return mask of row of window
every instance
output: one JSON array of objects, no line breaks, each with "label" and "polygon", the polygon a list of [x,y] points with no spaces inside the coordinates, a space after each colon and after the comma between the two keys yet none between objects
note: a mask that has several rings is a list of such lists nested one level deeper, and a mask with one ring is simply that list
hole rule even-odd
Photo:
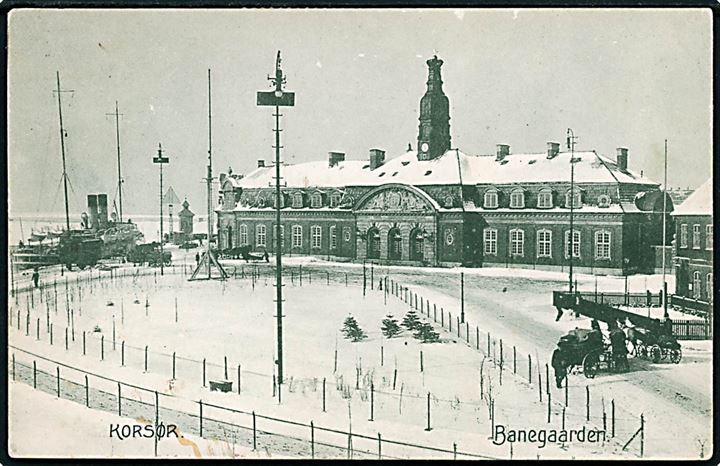
[{"label": "row of window", "polygon": [[[701,249],[701,224],[693,224],[692,241],[692,249]],[[705,249],[709,250],[713,249],[713,224],[708,224],[705,228]],[[680,224],[680,248],[688,248],[688,224]]]},{"label": "row of window", "polygon": [[[536,253],[538,258],[546,257],[550,259],[553,255],[552,238],[553,231],[544,229],[536,231]],[[611,259],[611,233],[605,230],[595,231],[595,258],[608,260]],[[512,256],[525,256],[525,231],[521,229],[512,229],[509,233],[509,254]],[[573,231],[573,238],[571,243],[570,238],[570,231],[565,231],[565,258],[569,258],[571,250],[573,258],[580,258],[581,242],[581,231]],[[484,255],[497,255],[498,251],[498,230],[493,228],[486,228],[483,233],[484,241]]]},{"label": "row of window", "polygon": [[[295,192],[290,195],[291,208],[302,208],[306,206],[303,194],[300,192]],[[319,208],[323,207],[323,197],[321,193],[317,192],[311,194],[309,199],[311,208]],[[329,207],[336,207],[340,205],[342,198],[342,194],[338,192],[333,192],[328,197],[328,201]],[[280,200],[281,208],[285,207],[285,196],[281,195]],[[275,205],[275,198],[273,195],[272,200],[273,205]],[[264,202],[261,198],[260,202],[264,204]]]},{"label": "row of window", "polygon": [[702,275],[700,271],[693,272],[692,294],[694,298],[700,300],[705,299],[708,301],[712,301],[713,295],[713,274],[708,272],[705,276],[705,292],[703,295],[702,284]]},{"label": "row of window", "polygon": [[[310,227],[310,242],[311,248],[318,249],[322,247],[322,227],[318,225],[314,225]],[[261,224],[255,226],[255,247],[268,247],[267,236],[267,229],[265,225]],[[292,225],[291,230],[292,248],[303,248],[303,227],[300,225]],[[243,246],[249,244],[248,226],[245,223],[239,226],[238,237],[239,245]],[[331,250],[337,248],[337,226],[329,226],[329,246]],[[279,235],[282,243],[284,244],[285,238],[285,230],[284,225],[280,225]],[[346,242],[351,240],[351,233],[349,228],[345,228],[343,234],[344,239]]]},{"label": "row of window", "polygon": [[[553,208],[553,192],[548,188],[544,188],[539,191],[537,198],[537,208]],[[510,208],[526,208],[525,195],[525,191],[521,188],[516,188],[510,194]],[[499,204],[498,200],[499,192],[495,187],[485,191],[483,204],[484,208],[491,209],[498,208]],[[572,203],[573,208],[578,208],[582,207],[582,200],[581,191],[576,189],[573,195],[569,189],[565,196],[565,205],[568,209]],[[611,203],[611,198],[607,195],[603,194],[598,197],[598,207],[609,207]]]}]

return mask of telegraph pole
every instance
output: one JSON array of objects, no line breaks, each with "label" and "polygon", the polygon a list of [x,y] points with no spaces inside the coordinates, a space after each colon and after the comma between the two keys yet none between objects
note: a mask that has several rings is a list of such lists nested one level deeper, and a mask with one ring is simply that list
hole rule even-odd
[{"label": "telegraph pole", "polygon": [[663,195],[663,211],[662,226],[663,230],[662,239],[663,252],[662,257],[663,291],[663,296],[664,318],[667,320],[669,316],[668,313],[668,303],[666,275],[666,221],[667,179],[667,139],[664,140],[664,172]]},{"label": "telegraph pole", "polygon": [[61,95],[62,92],[74,92],[73,90],[65,91],[61,90],[60,84],[59,71],[56,71],[57,90],[53,92],[57,93],[59,116],[61,149],[63,173],[62,173],[64,192],[66,227],[67,231],[70,231],[68,196],[68,178],[66,168],[65,143],[64,145],[65,131],[63,125]]},{"label": "telegraph pole", "polygon": [[282,334],[283,330],[282,323],[282,302],[282,245],[280,232],[281,212],[281,202],[280,151],[281,147],[280,142],[280,106],[294,106],[294,92],[287,92],[283,90],[283,85],[287,83],[281,68],[281,54],[278,50],[276,61],[275,77],[267,76],[274,87],[274,91],[268,92],[261,91],[257,93],[257,105],[274,107],[275,126],[274,130],[275,136],[275,180],[275,191],[276,197],[275,201],[276,219],[275,231],[276,257],[276,314],[277,336],[277,349],[278,385],[283,384],[283,347]]},{"label": "telegraph pole", "polygon": [[569,292],[573,293],[573,267],[574,245],[574,206],[575,202],[574,181],[574,165],[575,161],[574,156],[574,151],[576,142],[576,138],[572,129],[568,127],[567,132],[567,146],[571,151],[571,156],[570,163],[571,167],[570,186],[570,221],[569,244]]},{"label": "telegraph pole", "polygon": [[[210,243],[212,237],[213,231],[212,206],[213,204],[212,181],[212,117],[211,94],[211,69],[208,69],[208,154],[207,177],[207,210],[208,234],[206,246],[207,262],[207,269],[208,279],[211,279],[211,263],[210,256],[211,252]],[[218,243],[219,241],[219,234],[218,236]]]},{"label": "telegraph pole", "polygon": [[121,165],[120,139],[119,136],[119,117],[123,115],[119,113],[118,106],[118,101],[115,102],[115,109],[114,113],[110,113],[106,114],[106,115],[115,117],[116,129],[117,164],[118,193],[119,201],[119,220],[121,224],[123,221],[122,188]]},{"label": "telegraph pole", "polygon": [[159,183],[160,189],[159,193],[160,203],[160,256],[161,276],[164,275],[164,257],[163,234],[163,164],[169,163],[169,159],[167,156],[163,156],[163,151],[160,143],[157,156],[153,158],[153,162],[159,164]]}]

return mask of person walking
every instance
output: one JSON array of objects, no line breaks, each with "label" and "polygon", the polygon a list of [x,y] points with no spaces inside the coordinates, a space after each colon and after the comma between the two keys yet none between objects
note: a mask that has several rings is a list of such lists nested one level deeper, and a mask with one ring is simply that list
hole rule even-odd
[{"label": "person walking", "polygon": [[199,265],[200,257],[199,252],[196,252],[195,256],[196,266]]},{"label": "person walking", "polygon": [[32,279],[35,288],[38,288],[39,280],[39,271],[38,267],[35,267],[32,275]]}]

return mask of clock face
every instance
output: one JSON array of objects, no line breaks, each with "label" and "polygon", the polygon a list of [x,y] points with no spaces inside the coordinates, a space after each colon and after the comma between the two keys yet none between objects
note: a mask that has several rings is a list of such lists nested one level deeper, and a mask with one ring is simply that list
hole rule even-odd
[{"label": "clock face", "polygon": [[427,152],[429,148],[429,147],[428,143],[424,142],[425,143],[422,143],[420,147],[422,152]]}]

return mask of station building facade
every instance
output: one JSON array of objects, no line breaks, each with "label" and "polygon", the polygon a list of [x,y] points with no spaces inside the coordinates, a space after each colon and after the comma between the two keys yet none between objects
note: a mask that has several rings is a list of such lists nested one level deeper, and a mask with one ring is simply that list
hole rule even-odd
[{"label": "station building facade", "polygon": [[[591,151],[561,151],[560,144],[550,141],[544,151],[532,153],[512,153],[509,145],[498,143],[495,155],[470,155],[451,147],[448,99],[443,92],[440,70],[443,62],[435,57],[428,61],[427,91],[421,100],[417,148],[388,159],[382,149],[370,149],[366,160],[346,160],[344,152],[329,152],[326,160],[282,166],[281,227],[275,228],[274,168],[259,161],[256,169],[244,176],[228,172],[220,175],[221,195],[217,211],[220,248],[224,249],[245,245],[275,253],[275,235],[280,235],[284,254],[314,255],[337,260],[370,260],[381,263],[444,266],[497,266],[560,269],[567,267],[571,259],[578,272],[627,273],[652,270],[654,263],[653,245],[661,244],[663,195],[658,184],[628,170],[628,149],[619,147],[614,160]],[[667,197],[667,210],[672,211],[672,201]],[[572,239],[569,232],[572,202]],[[571,184],[571,159],[573,166],[573,180]]]}]

